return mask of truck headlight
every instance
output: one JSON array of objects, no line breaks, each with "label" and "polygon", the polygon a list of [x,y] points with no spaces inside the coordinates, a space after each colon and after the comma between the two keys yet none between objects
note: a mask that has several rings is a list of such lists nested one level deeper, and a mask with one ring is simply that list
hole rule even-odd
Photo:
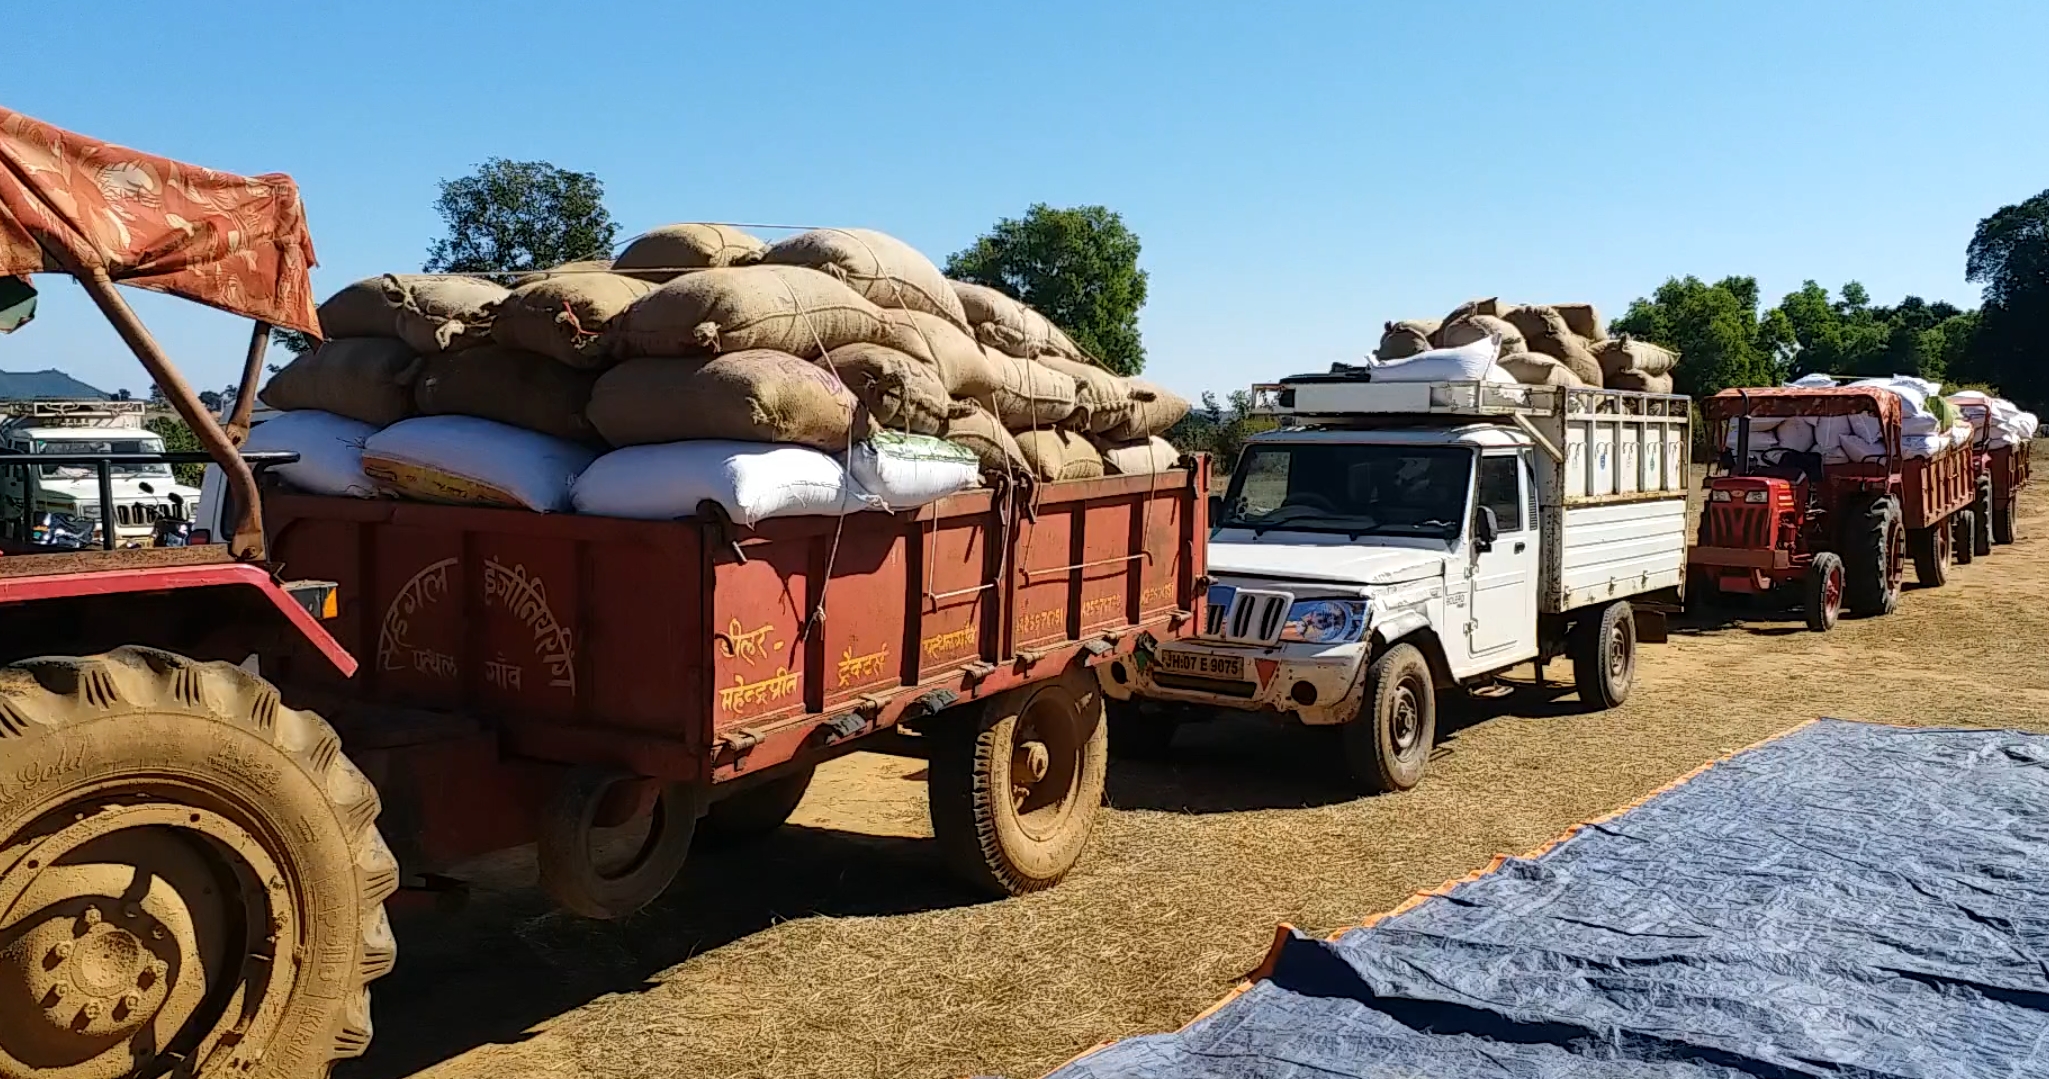
[{"label": "truck headlight", "polygon": [[1366,626],[1367,604],[1361,600],[1314,599],[1298,601],[1292,605],[1281,635],[1281,640],[1323,644],[1353,642],[1360,639]]}]

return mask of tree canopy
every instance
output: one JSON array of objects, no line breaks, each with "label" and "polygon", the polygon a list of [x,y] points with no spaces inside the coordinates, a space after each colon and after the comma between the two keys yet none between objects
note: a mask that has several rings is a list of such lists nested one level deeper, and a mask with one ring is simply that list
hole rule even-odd
[{"label": "tree canopy", "polygon": [[1966,279],[1983,286],[1984,303],[1970,353],[1972,377],[2001,386],[2010,396],[2034,408],[2049,404],[2049,364],[2043,363],[2042,327],[2049,324],[2049,190],[2020,203],[2002,208],[1980,222],[1966,252]]},{"label": "tree canopy", "polygon": [[603,203],[603,184],[594,174],[569,171],[541,161],[518,162],[492,157],[470,176],[441,182],[436,207],[445,224],[448,234],[432,243],[424,268],[430,272],[470,273],[540,270],[574,260],[608,257],[618,229]]},{"label": "tree canopy", "polygon": [[1683,362],[1674,370],[1675,391],[1701,397],[1731,386],[1763,385],[1782,380],[1790,361],[1791,328],[1784,317],[1759,316],[1759,289],[1755,278],[1732,276],[1710,285],[1693,276],[1669,279],[1648,298],[1634,300],[1625,314],[1611,323],[1611,330],[1679,351]]},{"label": "tree canopy", "polygon": [[1081,348],[1117,374],[1132,375],[1144,369],[1145,355],[1137,320],[1147,295],[1147,273],[1138,267],[1140,241],[1118,214],[1100,205],[1061,209],[1035,203],[1020,219],[1003,219],[968,248],[951,256],[945,269],[949,277],[993,287],[1037,309],[1069,334]]}]

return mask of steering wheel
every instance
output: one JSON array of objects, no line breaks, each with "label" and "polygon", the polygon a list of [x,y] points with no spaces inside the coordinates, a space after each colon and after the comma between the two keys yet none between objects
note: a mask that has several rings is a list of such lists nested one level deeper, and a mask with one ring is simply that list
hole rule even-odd
[{"label": "steering wheel", "polygon": [[1784,447],[1774,447],[1760,452],[1757,456],[1760,463],[1770,467],[1784,467],[1787,455],[1796,452]]},{"label": "steering wheel", "polygon": [[1333,502],[1321,495],[1314,492],[1303,491],[1290,494],[1285,501],[1282,508],[1292,505],[1306,507],[1336,514],[1337,508]]}]

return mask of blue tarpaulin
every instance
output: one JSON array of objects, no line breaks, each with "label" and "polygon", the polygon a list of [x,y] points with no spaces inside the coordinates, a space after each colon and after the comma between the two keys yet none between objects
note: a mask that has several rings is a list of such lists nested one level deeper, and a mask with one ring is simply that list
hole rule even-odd
[{"label": "blue tarpaulin", "polygon": [[1329,941],[1293,936],[1270,958],[1271,976],[1178,1033],[1123,1040],[1062,1067],[1048,1079],[1448,1079],[1602,1077],[2049,1077],[2049,737],[2012,732],[1910,729],[1823,720],[1740,754],[1618,816],[1584,826],[1566,841]]}]

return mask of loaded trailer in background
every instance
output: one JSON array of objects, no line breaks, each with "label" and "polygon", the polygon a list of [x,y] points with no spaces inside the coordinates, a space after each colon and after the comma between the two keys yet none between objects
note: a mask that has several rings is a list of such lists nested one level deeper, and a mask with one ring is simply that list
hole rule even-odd
[{"label": "loaded trailer in background", "polygon": [[1952,395],[1949,400],[1973,428],[1971,451],[1976,488],[1973,509],[1977,523],[1974,554],[1990,555],[1992,546],[2012,544],[2016,537],[2019,493],[2031,479],[2031,455],[2034,419],[2006,402],[1979,393],[1968,392]]},{"label": "loaded trailer in background", "polygon": [[1580,698],[1593,709],[1618,705],[1631,691],[1639,643],[1664,640],[1663,614],[1680,603],[1685,566],[1689,417],[1686,397],[1625,391],[1470,382],[1377,382],[1355,369],[1255,387],[1259,411],[1286,425],[1248,441],[1214,517],[1207,615],[1192,639],[1163,643],[1140,662],[1110,667],[1112,744],[1121,750],[1161,752],[1191,705],[1265,713],[1310,725],[1342,725],[1347,763],[1362,785],[1377,790],[1409,789],[1420,780],[1433,742],[1438,693],[1455,687],[1484,688],[1514,665],[1570,656]]},{"label": "loaded trailer in background", "polygon": [[[1889,615],[1898,604],[1909,557],[1923,586],[1944,584],[1957,550],[1971,551],[1979,523],[1971,508],[1978,492],[1969,440],[1936,443],[1921,457],[1906,453],[1900,396],[1878,386],[1727,389],[1701,403],[1714,445],[1730,447],[1711,469],[1698,539],[1689,556],[1695,603],[1709,604],[1722,594],[1771,595],[1803,608],[1809,628],[1822,632],[1833,627],[1844,609],[1861,616]],[[1776,446],[1754,450],[1757,429],[1790,421],[1814,424],[1817,431],[1861,421],[1877,437],[1864,439],[1873,451],[1853,461],[1838,453]]]}]

